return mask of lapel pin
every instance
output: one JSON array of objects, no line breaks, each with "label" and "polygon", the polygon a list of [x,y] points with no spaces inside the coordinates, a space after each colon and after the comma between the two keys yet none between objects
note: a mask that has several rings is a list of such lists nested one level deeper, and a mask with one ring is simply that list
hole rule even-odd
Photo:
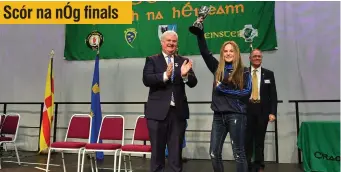
[{"label": "lapel pin", "polygon": [[175,63],[175,67],[178,67],[178,63]]}]

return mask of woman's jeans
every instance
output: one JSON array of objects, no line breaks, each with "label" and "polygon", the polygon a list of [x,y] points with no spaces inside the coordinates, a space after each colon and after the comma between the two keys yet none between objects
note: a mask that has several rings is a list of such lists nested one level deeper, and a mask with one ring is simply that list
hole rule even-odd
[{"label": "woman's jeans", "polygon": [[225,113],[221,113],[215,112],[213,119],[211,135],[210,150],[210,155],[212,162],[214,172],[223,172],[224,170],[222,159],[222,150],[227,133],[229,133],[232,146],[233,154],[236,162],[237,172],[248,172],[248,167],[245,153],[244,149],[245,129],[246,131],[247,118],[245,114]]}]

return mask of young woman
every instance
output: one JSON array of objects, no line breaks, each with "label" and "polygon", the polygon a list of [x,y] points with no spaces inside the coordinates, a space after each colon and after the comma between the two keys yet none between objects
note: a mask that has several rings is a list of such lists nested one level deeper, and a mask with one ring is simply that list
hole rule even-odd
[{"label": "young woman", "polygon": [[224,168],[222,162],[222,149],[227,133],[229,133],[234,157],[236,161],[237,172],[248,172],[248,167],[244,147],[244,142],[247,116],[246,118],[246,106],[250,96],[252,87],[250,74],[248,68],[243,65],[238,45],[233,41],[228,41],[223,44],[220,51],[220,57],[219,61],[215,59],[208,49],[203,31],[197,38],[200,52],[209,70],[214,74],[214,78],[211,108],[214,112],[211,135],[210,148],[210,154],[214,171],[215,172],[223,172]]}]

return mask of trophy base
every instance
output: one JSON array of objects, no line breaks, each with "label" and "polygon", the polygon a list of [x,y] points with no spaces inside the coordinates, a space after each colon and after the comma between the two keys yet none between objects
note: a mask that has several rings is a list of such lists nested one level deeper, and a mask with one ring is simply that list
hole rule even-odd
[{"label": "trophy base", "polygon": [[193,34],[198,36],[199,35],[203,32],[200,28],[194,26],[190,26],[189,29],[189,31]]}]

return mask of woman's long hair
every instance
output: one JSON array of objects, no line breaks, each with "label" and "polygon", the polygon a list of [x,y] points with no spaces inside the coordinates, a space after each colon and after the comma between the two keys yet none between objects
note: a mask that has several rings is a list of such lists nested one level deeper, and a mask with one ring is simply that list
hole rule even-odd
[{"label": "woman's long hair", "polygon": [[232,63],[233,69],[232,74],[229,76],[228,81],[228,82],[232,82],[233,84],[241,89],[243,89],[244,81],[244,74],[243,76],[244,70],[244,66],[242,62],[240,53],[239,46],[233,41],[227,41],[221,46],[220,53],[220,58],[217,70],[216,71],[216,82],[218,81],[222,82],[224,80],[224,76],[225,60],[223,54],[225,46],[228,44],[232,45],[232,46],[234,50],[234,59]]}]

